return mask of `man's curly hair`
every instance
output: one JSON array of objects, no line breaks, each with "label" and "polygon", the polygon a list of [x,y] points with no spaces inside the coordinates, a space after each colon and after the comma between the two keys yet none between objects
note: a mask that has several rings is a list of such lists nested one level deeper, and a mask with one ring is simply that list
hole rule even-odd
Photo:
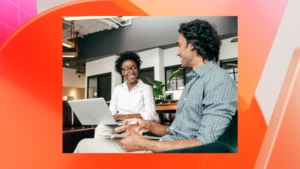
[{"label": "man's curly hair", "polygon": [[178,31],[180,33],[187,39],[187,46],[190,42],[194,47],[198,54],[199,55],[203,57],[203,60],[208,59],[209,61],[213,60],[217,62],[218,62],[219,58],[219,52],[221,44],[221,41],[215,28],[210,24],[206,21],[205,21],[197,19],[190,22],[180,24],[180,27]]},{"label": "man's curly hair", "polygon": [[137,66],[138,71],[140,71],[140,67],[142,62],[140,59],[140,56],[136,53],[132,51],[126,51],[122,53],[120,53],[118,58],[115,62],[115,71],[119,73],[120,74],[121,74],[122,66],[123,62],[127,60],[131,60],[135,62]]}]

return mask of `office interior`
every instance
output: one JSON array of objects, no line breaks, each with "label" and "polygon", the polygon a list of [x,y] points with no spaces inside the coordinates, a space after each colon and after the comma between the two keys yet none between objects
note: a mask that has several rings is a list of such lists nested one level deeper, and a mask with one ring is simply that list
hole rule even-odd
[{"label": "office interior", "polygon": [[[176,115],[176,109],[177,103],[185,86],[189,80],[186,75],[193,69],[189,68],[181,68],[180,60],[177,54],[177,40],[179,35],[178,30],[180,23],[198,19],[206,20],[216,26],[216,28],[222,40],[218,64],[221,68],[225,69],[238,86],[238,18],[234,16],[178,16],[174,17],[160,16],[132,16],[106,17],[98,16],[92,17],[64,18],[62,23],[63,53],[63,91],[62,95],[63,105],[63,153],[72,153],[78,142],[84,138],[92,138],[94,134],[95,125],[87,126],[81,125],[79,120],[68,105],[67,101],[74,100],[97,98],[102,97],[106,100],[108,105],[113,91],[115,87],[123,83],[124,79],[114,69],[114,63],[117,58],[119,53],[129,50],[137,52],[141,58],[142,62],[139,78],[145,83],[154,86],[147,81],[146,77],[165,83],[164,94],[170,96],[163,99],[156,99],[156,110],[159,116],[161,125],[171,125]],[[180,73],[169,81],[171,74],[180,68]],[[197,150],[181,150],[181,152],[191,152]]]}]

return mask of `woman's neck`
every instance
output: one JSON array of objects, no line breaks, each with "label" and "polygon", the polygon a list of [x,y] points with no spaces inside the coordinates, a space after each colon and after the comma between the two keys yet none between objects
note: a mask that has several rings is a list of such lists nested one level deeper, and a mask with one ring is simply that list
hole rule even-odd
[{"label": "woman's neck", "polygon": [[137,81],[131,84],[127,82],[128,90],[131,91],[131,89],[137,85],[138,81],[139,80],[135,80]]}]

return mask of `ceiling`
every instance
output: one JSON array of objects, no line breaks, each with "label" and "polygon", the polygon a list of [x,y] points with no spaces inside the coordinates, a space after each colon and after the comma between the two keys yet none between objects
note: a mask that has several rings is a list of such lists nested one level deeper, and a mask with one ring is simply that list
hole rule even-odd
[{"label": "ceiling", "polygon": [[[84,38],[84,36],[90,34],[101,31],[115,29],[119,29],[120,25],[109,19],[99,18],[100,19],[95,19],[79,20],[75,20],[74,23],[74,32],[78,32],[79,33],[78,36]],[[63,39],[71,39],[71,21],[63,21]],[[126,22],[122,17],[114,18],[117,22],[122,23]]]},{"label": "ceiling", "polygon": [[[83,19],[84,17],[74,20],[74,32],[78,32],[80,37],[79,41],[81,45],[79,46],[80,57],[74,58],[67,58],[63,57],[63,67],[76,69],[79,63],[84,64],[89,61],[96,59],[103,58],[110,55],[115,52],[119,52],[130,49],[140,53],[143,50],[159,47],[163,49],[177,46],[176,45],[177,31],[172,28],[189,19],[195,19],[190,17],[139,17],[131,23],[131,19],[127,20],[123,17],[114,17],[114,21],[106,16],[106,18],[94,16],[95,18]],[[226,17],[223,19],[212,17],[210,20],[216,24],[220,30],[220,36],[225,39],[237,36],[236,23],[237,18],[233,17]],[[66,17],[62,21],[62,38],[70,41],[71,27],[71,22],[65,19]],[[74,52],[74,49],[63,47],[63,52]],[[134,43],[123,45],[123,41],[131,41]],[[148,41],[140,41],[141,36]],[[124,36],[124,34],[129,35],[133,34],[133,31],[135,36]],[[93,50],[89,50],[91,45]],[[143,33],[147,30],[147,34]]]},{"label": "ceiling", "polygon": [[[79,19],[74,20],[74,31],[72,32],[78,32],[78,37],[84,38],[87,35],[106,30],[119,29],[124,26],[130,25],[131,23],[132,16],[128,17],[114,17],[113,20],[110,18],[101,18],[99,15],[99,18],[91,19],[87,19],[81,18],[83,19],[77,18]],[[68,21],[63,19],[62,26],[62,37],[63,39],[71,41],[72,37],[76,38],[75,37],[76,35],[71,36],[71,28],[72,26],[71,21]],[[63,67],[76,69],[80,63],[80,65],[87,63],[86,62],[86,60],[77,61],[79,60],[75,61],[71,61],[67,63],[63,63]]]}]

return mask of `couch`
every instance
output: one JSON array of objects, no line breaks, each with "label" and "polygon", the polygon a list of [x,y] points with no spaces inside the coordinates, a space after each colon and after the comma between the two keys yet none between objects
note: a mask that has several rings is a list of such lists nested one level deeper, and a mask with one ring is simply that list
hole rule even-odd
[{"label": "couch", "polygon": [[67,101],[63,101],[63,129],[62,133],[63,137],[63,153],[72,153],[75,149],[77,145],[82,139],[87,138],[93,138],[94,136],[94,131],[96,126],[86,126],[82,125],[76,116],[74,112],[72,112],[71,108],[68,103]]}]

